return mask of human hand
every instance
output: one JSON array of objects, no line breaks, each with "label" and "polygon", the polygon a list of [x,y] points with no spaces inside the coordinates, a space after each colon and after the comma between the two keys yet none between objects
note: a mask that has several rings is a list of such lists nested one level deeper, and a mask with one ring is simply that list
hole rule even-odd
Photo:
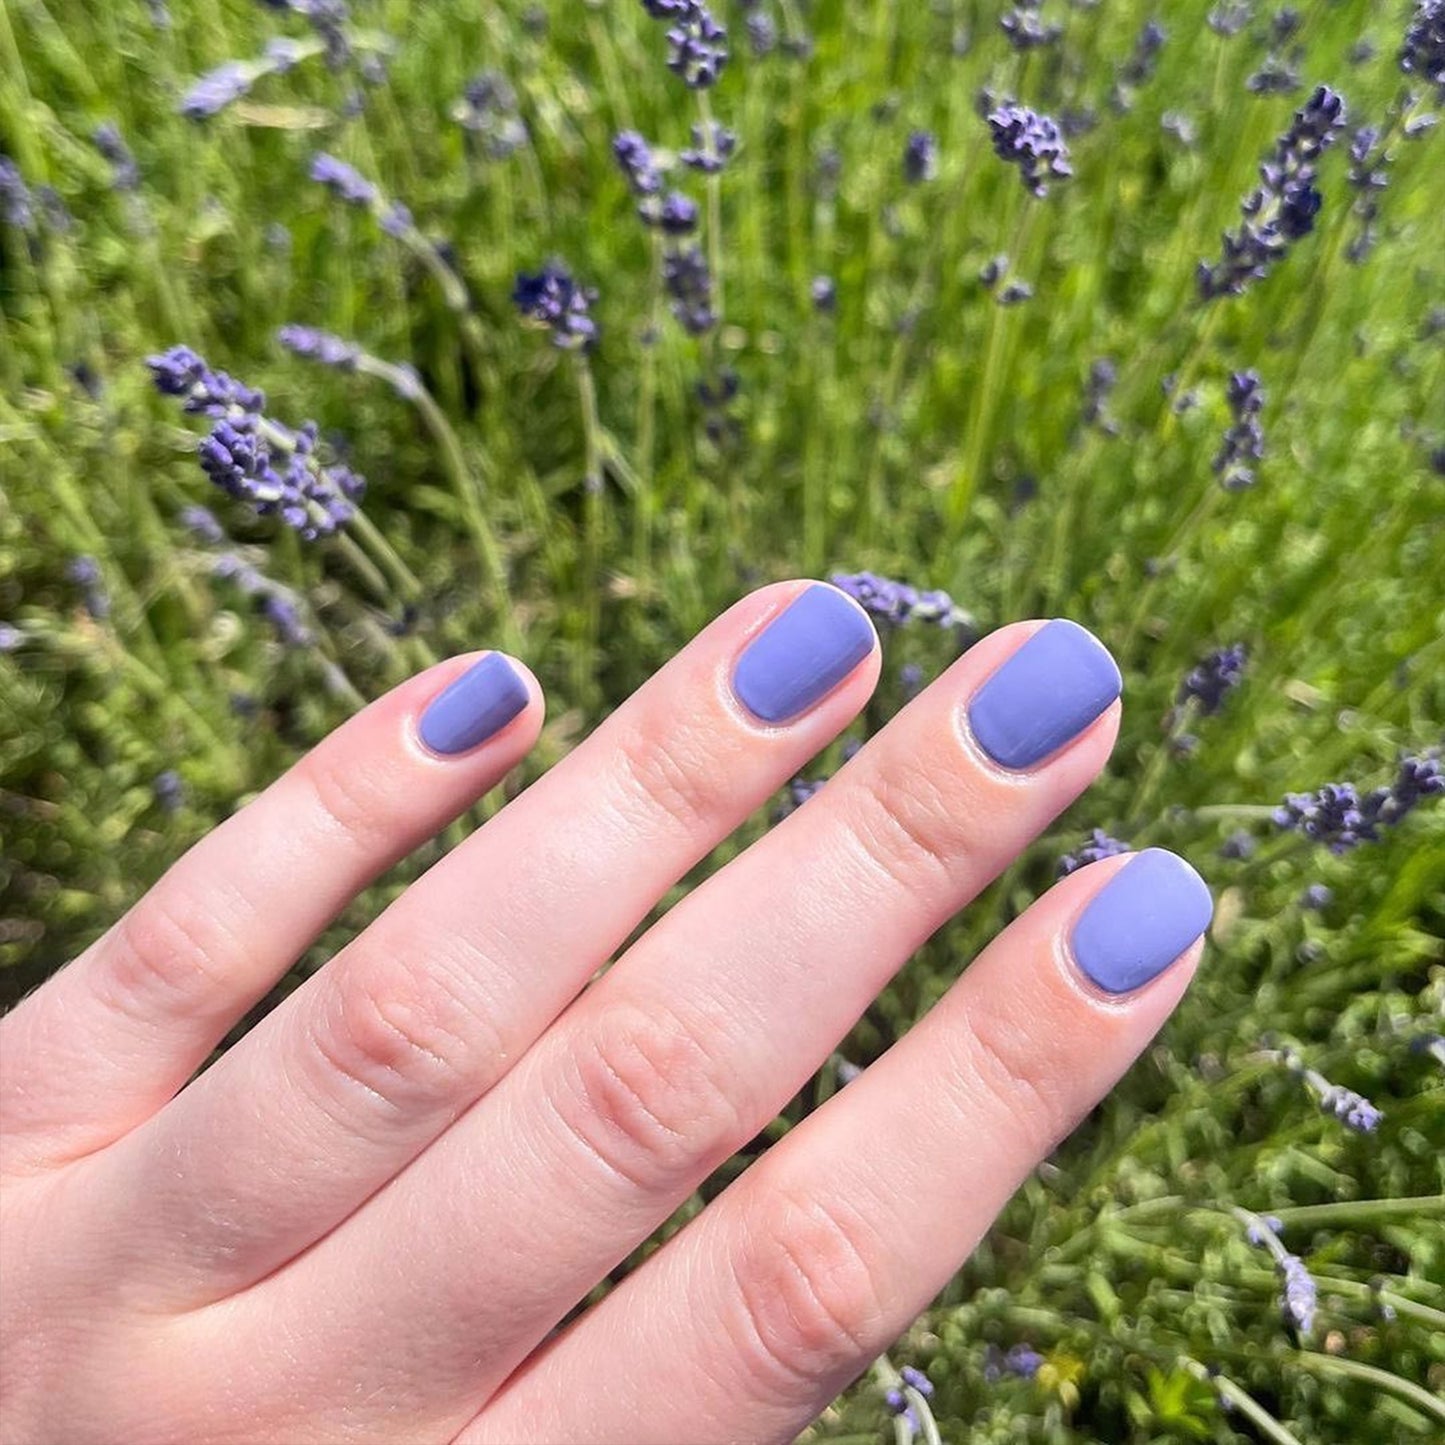
[{"label": "human hand", "polygon": [[1077,796],[1104,764],[1117,733],[1119,674],[1101,646],[1070,622],[1009,626],[978,644],[876,736],[818,795],[673,907],[589,986],[668,889],[848,723],[878,680],[879,648],[863,611],[833,588],[790,582],[754,592],[716,621],[570,755],[436,866],[202,1075],[186,1080],[357,891],[493,787],[537,739],[543,702],[532,675],[495,654],[450,660],[407,682],[359,714],[185,856],[104,938],[0,1022],[0,1438],[9,1445],[163,1442],[787,1441],[905,1329],[967,1256],[1022,1179],[1116,1081],[1186,989],[1211,911],[1207,890],[1185,863],[1159,851],[1105,860],[1068,877],[1007,928],[909,1036],[789,1134],[620,1286],[555,1334],[558,1322],[796,1093],[907,957]]}]

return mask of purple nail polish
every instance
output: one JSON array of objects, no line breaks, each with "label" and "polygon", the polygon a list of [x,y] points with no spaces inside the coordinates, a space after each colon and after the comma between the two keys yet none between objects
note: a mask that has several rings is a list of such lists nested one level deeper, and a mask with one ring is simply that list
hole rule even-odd
[{"label": "purple nail polish", "polygon": [[1136,856],[1111,878],[1086,907],[1073,928],[1070,944],[1075,961],[1087,977],[1108,993],[1121,994],[1138,989],[1164,971],[1208,928],[1214,908],[1209,890],[1195,870],[1181,858],[1165,850],[1149,849]]},{"label": "purple nail polish", "polygon": [[525,710],[530,696],[522,678],[502,654],[488,653],[446,688],[426,708],[418,730],[423,743],[435,753],[451,756],[466,752],[493,736]]},{"label": "purple nail polish", "polygon": [[1122,677],[1110,653],[1086,630],[1071,621],[1054,619],[1036,632],[983,683],[968,707],[970,730],[989,756],[1008,769],[1028,768],[1058,750],[1103,713],[1122,691]]},{"label": "purple nail polish", "polygon": [[733,679],[734,692],[753,715],[768,723],[785,723],[805,711],[833,689],[871,652],[877,638],[869,619],[853,602],[831,587],[816,584],[802,593],[751,642],[737,664]]}]

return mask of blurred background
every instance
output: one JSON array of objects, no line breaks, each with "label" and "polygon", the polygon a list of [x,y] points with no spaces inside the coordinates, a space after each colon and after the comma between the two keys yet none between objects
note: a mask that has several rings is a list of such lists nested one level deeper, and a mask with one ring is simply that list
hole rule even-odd
[{"label": "blurred background", "polygon": [[[0,43],[0,1004],[11,1003],[105,930],[179,854],[358,707],[437,657],[495,643],[525,658],[549,693],[545,737],[508,794],[554,762],[704,623],[760,581],[833,575],[871,609],[885,641],[885,680],[861,723],[704,867],[709,872],[818,788],[846,754],[981,633],[1017,617],[1070,615],[1096,631],[1126,671],[1125,728],[1105,779],[880,997],[814,1084],[661,1232],[664,1237],[921,1015],[998,929],[1070,867],[1126,845],[1177,849],[1207,876],[1220,902],[1207,967],[1155,1049],[1018,1196],[976,1257],[910,1334],[807,1434],[817,1441],[1437,1441],[1445,1430],[1445,807],[1445,245],[1445,4],[898,0],[550,0],[217,0],[211,4],[3,0]],[[370,890],[302,960],[268,1008],[498,804],[492,800]]]}]

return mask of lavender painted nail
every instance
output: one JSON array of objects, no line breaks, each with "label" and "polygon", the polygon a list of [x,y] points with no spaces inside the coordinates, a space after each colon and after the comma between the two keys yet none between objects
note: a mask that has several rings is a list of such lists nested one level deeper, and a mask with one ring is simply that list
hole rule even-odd
[{"label": "lavender painted nail", "polygon": [[738,662],[732,682],[737,696],[756,717],[768,723],[783,723],[801,714],[833,689],[871,652],[877,637],[866,615],[840,592],[821,584],[804,591],[752,641]]},{"label": "lavender painted nail", "polygon": [[452,683],[430,703],[422,717],[419,730],[423,743],[435,753],[451,756],[468,751],[493,736],[525,710],[530,697],[521,676],[502,655],[490,652]]},{"label": "lavender painted nail", "polygon": [[1086,629],[1063,619],[1051,621],[1029,638],[979,689],[968,708],[971,731],[989,756],[1008,769],[1028,768],[1062,747],[1104,712],[1122,691],[1122,677],[1110,654]]},{"label": "lavender painted nail", "polygon": [[1111,878],[1080,915],[1071,935],[1071,951],[1082,972],[1100,988],[1112,994],[1130,993],[1157,977],[1205,931],[1212,917],[1213,903],[1209,890],[1195,870],[1180,857],[1160,849],[1148,849],[1133,859]]}]

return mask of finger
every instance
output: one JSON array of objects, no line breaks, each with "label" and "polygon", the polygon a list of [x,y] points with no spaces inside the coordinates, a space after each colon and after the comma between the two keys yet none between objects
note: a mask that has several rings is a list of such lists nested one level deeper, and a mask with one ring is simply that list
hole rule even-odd
[{"label": "finger", "polygon": [[[1104,649],[1082,629],[1067,623],[1006,629],[973,650],[896,719],[799,811],[679,904],[547,1033],[496,1090],[428,1150],[392,1187],[257,1296],[257,1308],[305,1318],[325,1301],[377,1324],[365,1357],[340,1366],[379,1410],[388,1398],[374,1360],[413,1359],[441,1409],[477,1402],[557,1320],[792,1096],[915,948],[1015,857],[1020,848],[1085,787],[1108,757],[1117,725],[1119,674]],[[516,1199],[547,1200],[545,1236],[531,1213],[515,1209]],[[417,1240],[403,1261],[387,1243],[409,1229]],[[427,1428],[455,1428],[465,1421],[438,1414]],[[429,1321],[424,1346],[412,1336],[419,1317]]]},{"label": "finger", "polygon": [[526,755],[540,731],[543,707],[539,686],[524,666],[497,653],[453,658],[400,685],[344,724],[259,796],[186,853],[101,939],[0,1023],[0,1111],[7,1169],[61,1162],[103,1147],[147,1118],[176,1093],[239,1018],[266,993],[306,947],[367,884],[460,814]]},{"label": "finger", "polygon": [[1180,858],[1153,850],[1131,859],[1112,859],[1067,878],[992,944],[931,1014],[881,1060],[792,1132],[681,1234],[517,1376],[461,1438],[462,1445],[532,1438],[582,1442],[789,1441],[901,1333],[948,1281],[1027,1174],[1114,1084],[1170,1014],[1191,978],[1212,905],[1203,882]]},{"label": "finger", "polygon": [[878,670],[876,634],[858,605],[832,587],[789,582],[752,594],[708,628],[572,754],[438,865],[118,1154],[112,1184],[154,1223],[134,1247],[166,1253],[168,1276],[190,1304],[241,1288],[299,1252],[366,1200],[501,1076],[654,907],[661,895],[841,729],[870,695]]}]

